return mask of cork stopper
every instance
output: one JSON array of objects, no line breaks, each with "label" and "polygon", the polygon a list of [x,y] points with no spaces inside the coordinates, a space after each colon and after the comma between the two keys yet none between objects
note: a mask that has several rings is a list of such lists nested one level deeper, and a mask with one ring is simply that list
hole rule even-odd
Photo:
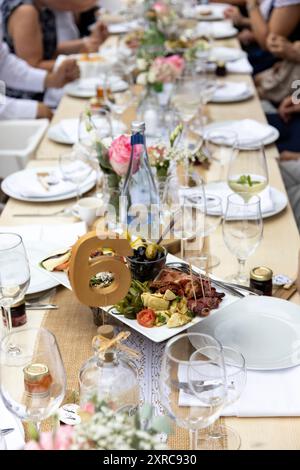
[{"label": "cork stopper", "polygon": [[98,334],[108,339],[112,339],[114,336],[114,329],[112,325],[106,324],[108,325],[103,325],[98,328],[97,331]]}]

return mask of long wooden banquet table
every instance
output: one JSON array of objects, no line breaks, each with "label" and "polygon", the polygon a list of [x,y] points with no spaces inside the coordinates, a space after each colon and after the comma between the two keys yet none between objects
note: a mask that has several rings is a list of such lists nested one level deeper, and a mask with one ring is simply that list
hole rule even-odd
[{"label": "long wooden banquet table", "polygon": [[[299,247],[299,234],[290,205],[284,211],[277,215],[264,220],[264,234],[262,242],[254,255],[250,257],[247,263],[248,268],[258,265],[265,265],[271,267],[275,273],[282,273],[286,274],[294,279],[297,271],[297,263]],[[270,417],[268,418],[226,418],[225,422],[233,427],[240,434],[242,442],[242,449],[300,449],[300,418],[292,417],[279,418]],[[46,205],[37,203],[28,203],[10,199],[7,204],[0,218],[0,226],[23,224],[57,224],[72,223],[76,220],[71,217],[51,217],[35,218],[27,215],[48,212],[52,213],[59,209],[73,205],[74,201],[51,203]],[[239,103],[231,104],[212,104],[208,106],[209,121],[251,118],[263,122],[267,121],[256,93],[253,99]],[[212,253],[220,257],[221,263],[213,272],[222,277],[232,273],[237,266],[237,262],[224,245],[221,228],[216,231],[210,238],[209,246]],[[57,164],[59,156],[63,152],[68,151],[68,147],[52,142],[45,136],[38,149],[34,160],[29,163],[29,167],[43,167]],[[61,119],[77,117],[87,104],[86,100],[64,96],[53,118],[52,124],[58,123]],[[274,145],[266,148],[269,172],[270,184],[281,191],[285,192],[277,161],[278,153]],[[45,317],[45,312],[36,311],[28,313],[28,325],[40,325]],[[206,181],[214,180],[219,171],[218,166],[213,164],[204,174]],[[235,81],[246,81],[254,87],[251,75],[228,75],[227,79]],[[60,305],[70,300],[70,293],[63,289],[59,294]],[[220,45],[239,47],[237,39],[218,41]],[[134,117],[134,110],[130,109],[124,115],[124,121],[130,122]],[[300,304],[300,294],[295,294],[290,301]],[[75,356],[78,345],[74,345],[71,356]],[[21,213],[26,214],[25,218],[13,216]],[[78,372],[74,370],[73,384],[77,380],[75,376]],[[178,449],[182,447],[177,444],[170,445]],[[62,328],[64,323],[64,317],[60,317]]]}]

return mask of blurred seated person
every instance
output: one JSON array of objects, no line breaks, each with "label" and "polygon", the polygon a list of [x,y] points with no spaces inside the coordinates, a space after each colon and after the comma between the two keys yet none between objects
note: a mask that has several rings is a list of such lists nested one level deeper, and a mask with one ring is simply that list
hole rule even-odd
[{"label": "blurred seated person", "polygon": [[[74,60],[66,60],[59,66],[55,72],[50,72],[32,67],[25,62],[9,52],[6,44],[2,42],[1,25],[0,23],[0,80],[4,81],[6,85],[12,88],[22,88],[29,91],[41,92],[49,87],[54,88],[58,88],[62,87],[67,83],[79,77],[78,67]],[[0,107],[0,119],[25,119],[46,118],[51,119],[52,115],[52,111],[44,103],[32,100],[11,98],[2,96]]]},{"label": "blurred seated person", "polygon": [[284,37],[294,41],[300,38],[300,0],[263,0],[260,2],[257,0],[247,0],[247,5],[248,17],[243,16],[237,7],[230,6],[225,12],[225,16],[233,21],[235,25],[242,29],[239,35],[241,42],[248,54],[249,59],[254,69],[255,74],[273,66],[277,60],[272,53],[268,50],[267,39],[270,33]]},{"label": "blurred seated person", "polygon": [[299,229],[300,231],[300,142],[299,138],[300,132],[300,94],[297,90],[295,94],[284,99],[278,110],[279,116],[273,114],[274,120],[270,119],[270,114],[268,117],[269,122],[277,127],[280,132],[280,137],[279,142],[277,142],[278,147],[281,152],[280,157],[280,169],[282,176],[294,214]]},{"label": "blurred seated person", "polygon": [[[57,36],[55,10],[63,12],[69,10],[75,13],[83,11],[96,4],[95,0],[82,0],[79,4],[78,0],[67,0],[62,2],[58,0],[3,0],[1,8],[3,15],[3,20],[4,38],[10,49],[14,53],[34,67],[36,67],[51,71],[53,67],[58,54],[68,54],[81,51],[87,52],[97,49],[103,40],[103,26],[101,25],[92,32],[90,38],[84,38],[79,40],[75,40],[73,44],[66,42],[58,45]],[[43,95],[33,93],[29,93],[22,89],[17,91],[10,88],[6,91],[9,96],[25,98],[42,99]]]},{"label": "blurred seated person", "polygon": [[292,42],[282,36],[276,35],[272,33],[267,37],[267,45],[268,49],[279,61],[275,63],[272,67],[260,73],[255,76],[255,82],[259,96],[262,99],[271,101],[277,107],[291,92],[294,82],[300,78],[300,41]]}]

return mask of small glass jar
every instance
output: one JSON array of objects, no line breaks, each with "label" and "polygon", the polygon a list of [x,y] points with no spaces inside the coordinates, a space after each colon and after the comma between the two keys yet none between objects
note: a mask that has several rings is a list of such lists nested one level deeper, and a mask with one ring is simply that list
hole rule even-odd
[{"label": "small glass jar", "polygon": [[47,365],[39,363],[35,363],[27,366],[23,369],[24,375],[24,387],[28,395],[32,396],[45,397],[49,395],[50,391],[50,387],[52,383],[52,378]]},{"label": "small glass jar", "polygon": [[[139,405],[139,386],[136,368],[124,353],[119,352],[113,347],[102,353],[95,351],[95,355],[84,363],[79,373],[80,399],[80,405],[81,407],[95,398],[100,402],[103,401],[111,408],[116,411],[127,409],[129,414],[133,414]],[[108,325],[99,328],[98,333],[109,340],[112,336]],[[103,330],[107,327],[107,331]]]},{"label": "small glass jar", "polygon": [[227,73],[226,64],[223,62],[218,62],[216,68],[215,72],[216,76],[223,77],[227,75]]},{"label": "small glass jar", "polygon": [[271,269],[266,267],[256,267],[251,270],[250,275],[250,287],[254,288],[262,293],[262,295],[268,296],[272,296],[272,281],[273,273]]},{"label": "small glass jar", "polygon": [[[25,303],[25,299],[23,298],[22,300],[12,306],[10,312],[11,310],[11,317],[12,327],[19,327],[24,325],[27,323],[27,319]],[[7,321],[5,313],[3,308],[1,307],[4,326],[6,327],[7,325]]]}]

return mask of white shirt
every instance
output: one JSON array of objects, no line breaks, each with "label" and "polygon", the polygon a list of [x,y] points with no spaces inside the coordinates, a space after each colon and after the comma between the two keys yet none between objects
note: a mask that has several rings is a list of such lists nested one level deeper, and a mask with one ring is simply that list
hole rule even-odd
[{"label": "white shirt", "polygon": [[300,4],[300,0],[262,0],[260,3],[260,9],[261,13],[266,21],[269,17],[271,12],[272,6],[274,9],[294,5]]},{"label": "white shirt", "polygon": [[[0,21],[0,80],[4,81],[6,85],[12,88],[21,89],[28,91],[42,92],[44,89],[45,80],[47,73],[46,71],[29,66],[26,62],[10,53],[6,44],[2,40],[2,29],[1,18]],[[0,103],[0,119],[31,118],[36,118],[37,110],[38,103],[33,100],[24,100],[5,97],[4,104]]]},{"label": "white shirt", "polygon": [[80,34],[77,26],[75,22],[74,16],[72,12],[64,11],[56,11],[55,14],[56,21],[57,39],[58,44],[66,41],[75,40],[80,38]]}]

